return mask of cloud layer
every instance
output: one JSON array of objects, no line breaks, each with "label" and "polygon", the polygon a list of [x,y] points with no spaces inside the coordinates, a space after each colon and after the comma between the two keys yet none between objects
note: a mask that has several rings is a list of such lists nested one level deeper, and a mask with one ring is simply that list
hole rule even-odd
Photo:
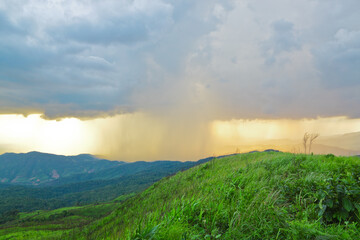
[{"label": "cloud layer", "polygon": [[163,115],[175,121],[184,117],[214,119],[249,118],[296,118],[341,115],[360,118],[360,29],[358,23],[360,19],[360,1],[353,0],[262,1],[258,0],[238,1],[203,0],[197,1],[153,0],[113,0],[97,1],[89,0],[15,1],[5,0],[0,2],[0,113],[44,113],[49,119],[70,116],[89,118],[111,114],[137,111]]}]

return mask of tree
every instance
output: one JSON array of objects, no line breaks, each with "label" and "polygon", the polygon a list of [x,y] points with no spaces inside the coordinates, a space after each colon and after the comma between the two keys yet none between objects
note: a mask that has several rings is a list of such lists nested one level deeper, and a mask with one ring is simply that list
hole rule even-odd
[{"label": "tree", "polygon": [[319,137],[319,134],[318,133],[314,133],[310,135],[309,146],[309,155],[311,153],[311,149],[313,141],[318,137]]},{"label": "tree", "polygon": [[310,136],[307,132],[306,132],[303,137],[303,143],[304,149],[304,153],[307,154],[307,142]]}]

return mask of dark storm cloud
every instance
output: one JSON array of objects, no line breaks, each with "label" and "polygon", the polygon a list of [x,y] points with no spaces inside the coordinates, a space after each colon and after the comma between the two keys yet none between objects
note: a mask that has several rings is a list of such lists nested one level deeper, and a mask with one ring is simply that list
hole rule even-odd
[{"label": "dark storm cloud", "polygon": [[335,35],[333,39],[316,49],[314,49],[314,55],[317,62],[316,62],[322,74],[322,80],[325,85],[331,88],[351,87],[360,85],[360,31],[349,31],[345,29],[340,29]]},{"label": "dark storm cloud", "polygon": [[206,1],[124,0],[91,1],[87,0],[39,1],[13,1],[5,0],[0,2],[0,113],[42,112],[51,119],[65,116],[92,117],[125,112],[141,111],[165,114],[170,111],[179,111],[179,114],[211,118],[237,118],[277,117],[294,118],[336,115],[360,116],[357,106],[360,101],[359,66],[359,0],[305,1],[231,1],[210,0]]},{"label": "dark storm cloud", "polygon": [[172,23],[172,5],[158,1],[154,1],[152,5],[143,1],[136,1],[132,4],[128,1],[123,1],[118,3],[115,1],[106,1],[100,4],[95,1],[92,2],[94,9],[88,14],[69,19],[66,23],[48,29],[49,35],[56,40],[67,41],[75,41],[83,43],[104,45],[113,44],[134,44],[151,40],[152,34],[157,34]]},{"label": "dark storm cloud", "polygon": [[[124,1],[73,1],[51,2],[36,1],[32,2],[24,1],[22,8],[13,7],[9,0],[0,5],[2,23],[0,53],[0,100],[0,110],[7,113],[13,109],[25,109],[30,106],[43,112],[50,118],[70,115],[77,116],[93,116],[132,110],[136,107],[151,107],[144,103],[138,106],[132,98],[135,90],[144,94],[144,99],[153,98],[146,89],[157,85],[161,87],[169,80],[157,75],[159,70],[170,73],[175,71],[179,74],[185,63],[186,58],[196,45],[199,38],[215,29],[215,25],[219,22],[212,14],[212,10],[217,1],[198,2],[188,1],[179,2],[151,1]],[[230,4],[223,7],[229,8]]]},{"label": "dark storm cloud", "polygon": [[283,52],[288,52],[300,48],[299,42],[295,36],[294,31],[294,24],[283,19],[275,21],[271,24],[272,32],[271,36],[268,40],[264,42],[263,46],[264,54],[266,57],[266,63],[270,64],[275,62],[277,56]]}]

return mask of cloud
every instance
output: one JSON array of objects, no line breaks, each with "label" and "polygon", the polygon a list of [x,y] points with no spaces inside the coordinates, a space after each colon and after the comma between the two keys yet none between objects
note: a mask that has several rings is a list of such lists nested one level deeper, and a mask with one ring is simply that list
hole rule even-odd
[{"label": "cloud", "polygon": [[172,5],[159,1],[148,2],[148,1],[137,0],[135,1],[102,1],[101,3],[94,1],[89,2],[91,8],[81,5],[78,7],[86,10],[85,13],[79,15],[75,14],[65,19],[66,24],[58,24],[53,28],[48,27],[49,34],[54,40],[69,41],[76,41],[81,43],[106,45],[111,44],[134,44],[151,40],[151,38],[159,34],[172,25]]},{"label": "cloud", "polygon": [[360,100],[359,70],[359,2],[355,0],[339,1],[318,1],[314,0],[291,2],[280,0],[268,2],[258,0],[248,1],[192,0],[180,1],[111,0],[101,1],[86,0],[40,1],[4,1],[0,2],[0,113],[43,112],[48,119],[69,116],[88,118],[130,112],[150,112],[180,122],[186,118],[196,118],[199,125],[205,119],[260,118],[296,118],[341,115],[352,117],[360,116],[357,105]]},{"label": "cloud", "polygon": [[18,30],[10,21],[7,17],[5,13],[2,11],[0,11],[0,31],[3,33],[11,34],[12,33],[18,32]]},{"label": "cloud", "polygon": [[327,42],[322,46],[317,49],[314,49],[314,54],[318,67],[322,74],[322,80],[327,87],[336,88],[360,86],[359,78],[360,74],[360,31],[350,31],[346,29],[341,29],[337,31],[332,40]]},{"label": "cloud", "polygon": [[277,56],[283,52],[289,52],[300,48],[298,41],[295,36],[294,31],[294,24],[285,20],[281,19],[276,21],[271,24],[272,30],[272,34],[270,38],[263,43],[263,50],[266,57],[266,63],[270,64],[275,62]]},{"label": "cloud", "polygon": [[[355,92],[360,90],[359,86],[353,83],[352,88],[345,82],[341,83],[341,78],[356,79],[358,75],[355,67],[357,60],[350,64],[345,58],[341,59],[341,64],[347,68],[347,76],[334,75],[341,87],[328,89],[323,73],[334,71],[338,71],[335,66],[320,67],[319,60],[326,61],[326,56],[320,60],[316,54],[316,49],[320,49],[329,42],[333,41],[333,36],[328,32],[339,32],[338,22],[355,31],[354,19],[360,19],[359,14],[350,9],[348,5],[353,5],[354,1],[337,3],[336,17],[323,11],[324,4],[320,1],[310,1],[291,3],[280,1],[266,3],[259,1],[237,2],[235,9],[228,13],[226,21],[209,36],[207,46],[202,48],[193,60],[199,65],[198,69],[207,74],[207,80],[210,84],[211,95],[221,103],[221,112],[216,115],[226,119],[237,118],[295,118],[324,116],[345,115],[352,117],[360,117],[360,112],[355,109],[360,97]],[[207,60],[198,56],[211,56]],[[324,52],[331,54],[327,47]],[[269,53],[264,55],[264,49]]]},{"label": "cloud", "polygon": [[[168,79],[153,79],[149,76],[154,75],[157,70],[152,68],[152,61],[168,74],[175,71],[183,71],[185,61],[200,37],[212,31],[219,20],[210,11],[217,1],[201,2],[186,1],[182,2],[146,1],[112,1],[108,0],[100,3],[96,1],[68,1],[52,2],[34,1],[21,3],[22,7],[14,7],[11,1],[4,1],[0,6],[4,25],[0,40],[1,83],[0,100],[0,111],[9,113],[28,108],[37,109],[50,118],[65,116],[91,117],[111,113],[131,111],[136,107],[141,108],[133,96],[142,93],[150,97],[146,87],[153,88],[157,81],[163,88]],[[16,31],[27,28],[27,32]],[[224,4],[224,9],[229,7]],[[11,29],[12,35],[8,36]]]}]

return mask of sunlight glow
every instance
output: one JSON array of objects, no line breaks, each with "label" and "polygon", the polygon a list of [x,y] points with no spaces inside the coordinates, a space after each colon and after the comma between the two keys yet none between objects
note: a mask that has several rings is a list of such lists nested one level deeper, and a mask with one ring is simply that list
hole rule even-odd
[{"label": "sunlight glow", "polygon": [[[108,117],[85,120],[74,118],[66,118],[58,121],[43,119],[40,114],[33,114],[26,117],[22,115],[0,115],[0,153],[7,152],[18,152],[39,151],[58,154],[69,155],[88,153],[103,156],[110,159],[132,161],[143,160],[147,161],[163,159],[184,160],[194,160],[207,156],[254,150],[261,150],[269,148],[274,148],[286,151],[301,150],[301,138],[305,132],[315,132],[321,134],[318,143],[325,145],[318,152],[335,151],[339,154],[345,154],[350,155],[360,151],[360,134],[344,141],[333,140],[333,136],[340,136],[344,134],[360,132],[360,119],[349,119],[345,117],[339,117],[291,120],[287,119],[276,119],[272,120],[260,119],[251,120],[237,119],[226,121],[203,121],[197,122],[192,119],[178,120],[157,117],[142,113],[131,113]],[[342,148],[337,150],[333,147]]]},{"label": "sunlight glow", "polygon": [[[40,151],[66,155],[91,152],[92,147],[94,147],[94,140],[91,135],[92,132],[87,127],[81,120],[74,118],[67,118],[59,121],[42,119],[40,114],[33,114],[26,117],[19,115],[0,115],[0,147],[5,144],[9,150],[17,152],[30,151]],[[2,152],[6,151],[5,148]]]},{"label": "sunlight glow", "polygon": [[300,139],[305,132],[316,132],[323,136],[328,136],[356,132],[360,131],[360,119],[349,119],[345,117],[333,117],[329,118],[305,119],[295,120],[287,119],[265,120],[261,119],[249,120],[235,119],[228,121],[213,121],[212,128],[213,134],[225,139],[235,138],[252,140],[250,139],[259,139],[263,140],[274,139]]}]

